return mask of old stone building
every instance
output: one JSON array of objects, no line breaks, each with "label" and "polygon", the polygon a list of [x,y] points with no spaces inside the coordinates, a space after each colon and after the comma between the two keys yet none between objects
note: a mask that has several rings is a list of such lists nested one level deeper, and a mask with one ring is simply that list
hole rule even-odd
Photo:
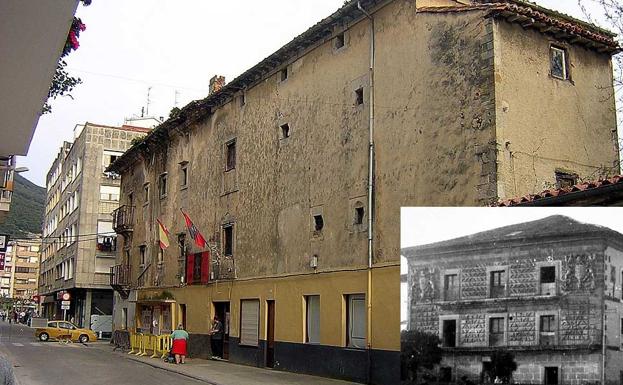
[{"label": "old stone building", "polygon": [[[59,319],[66,313],[67,320],[73,319],[80,326],[90,326],[90,315],[95,314],[112,314],[112,290],[109,284],[110,267],[115,264],[116,236],[112,228],[112,211],[118,207],[120,183],[119,177],[105,171],[106,167],[132,145],[132,140],[144,136],[150,129],[130,126],[113,127],[88,123],[76,126],[74,143],[65,142],[51,167],[46,180],[47,194],[43,227],[42,255],[40,265],[39,293],[42,297],[42,315],[51,319]],[[70,293],[70,309],[61,309],[63,293]]]},{"label": "old stone building", "polygon": [[[112,281],[116,289],[115,327],[154,333],[168,331],[180,320],[191,333],[191,354],[205,356],[211,317],[216,314],[227,321],[225,355],[230,361],[380,384],[396,383],[399,370],[399,207],[410,205],[484,205],[501,198],[539,191],[563,178],[583,178],[602,172],[619,172],[614,105],[600,102],[612,91],[611,55],[619,49],[611,33],[534,5],[515,1],[367,1],[351,1],[228,84],[215,77],[213,92],[204,99],[190,103],[109,167],[122,176],[121,202],[115,229],[123,236]],[[187,234],[180,208],[186,212],[211,245],[199,249]],[[172,247],[159,251],[157,219],[169,228]]]},{"label": "old stone building", "polygon": [[512,377],[516,383],[539,384],[575,384],[595,383],[618,384],[623,373],[622,334],[623,309],[621,305],[623,277],[623,235],[605,227],[581,223],[565,216],[552,216],[539,220],[500,228],[446,241],[402,249],[402,255],[408,259],[409,311],[408,328],[438,335],[443,349],[443,359],[439,366],[440,381],[457,381],[464,376],[476,381],[490,381],[491,354],[497,350],[514,352],[518,368]]}]

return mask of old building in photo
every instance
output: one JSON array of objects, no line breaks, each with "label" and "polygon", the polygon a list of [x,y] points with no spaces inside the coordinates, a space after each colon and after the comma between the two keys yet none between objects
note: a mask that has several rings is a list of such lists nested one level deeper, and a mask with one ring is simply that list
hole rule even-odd
[{"label": "old building in photo", "polygon": [[[620,49],[611,33],[555,12],[520,1],[366,0],[346,2],[344,6],[227,84],[222,77],[214,77],[208,97],[190,103],[131,148],[108,169],[121,175],[120,207],[114,217],[119,238],[112,282],[115,291],[115,329],[154,334],[166,333],[181,321],[190,333],[191,356],[208,357],[211,320],[215,314],[226,321],[225,358],[233,362],[376,384],[391,384],[397,382],[400,343],[399,294],[399,217],[401,205],[486,205],[503,198],[539,191],[562,180],[619,172],[614,104],[600,102],[612,94],[611,56]],[[199,248],[187,231],[181,208],[210,244]],[[160,250],[158,220],[168,228],[170,247]]]},{"label": "old building in photo", "polygon": [[[47,176],[47,194],[43,227],[42,254],[40,265],[39,292],[42,303],[42,315],[50,319],[61,319],[65,312],[67,320],[73,319],[77,325],[90,327],[90,315],[112,315],[112,289],[109,284],[110,267],[114,265],[116,249],[116,235],[112,227],[112,211],[118,207],[120,192],[120,178],[114,174],[105,171],[106,167],[131,146],[132,140],[144,136],[150,129],[131,126],[113,127],[87,123],[76,126],[74,143],[64,142]],[[62,293],[70,293],[70,309],[62,309]]]},{"label": "old building in photo", "polygon": [[538,220],[504,227],[444,241],[401,249],[408,262],[409,312],[408,329],[424,331],[439,336],[444,356],[438,368],[439,379],[443,382],[459,381],[464,376],[475,382],[493,382],[490,376],[491,354],[495,351],[508,351],[514,353],[518,368],[512,376],[515,383],[552,385],[559,384],[578,385],[588,383],[619,384],[623,371],[622,333],[623,317],[623,234],[602,226],[582,223],[565,216],[555,215]]}]

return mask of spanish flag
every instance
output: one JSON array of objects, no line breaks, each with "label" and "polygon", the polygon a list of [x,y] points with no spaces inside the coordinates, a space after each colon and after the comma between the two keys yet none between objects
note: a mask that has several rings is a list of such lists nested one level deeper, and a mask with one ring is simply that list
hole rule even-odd
[{"label": "spanish flag", "polygon": [[169,237],[169,232],[165,225],[158,219],[157,220],[157,221],[159,225],[159,241],[160,247],[163,251],[165,249],[169,246],[169,242],[168,235]]}]

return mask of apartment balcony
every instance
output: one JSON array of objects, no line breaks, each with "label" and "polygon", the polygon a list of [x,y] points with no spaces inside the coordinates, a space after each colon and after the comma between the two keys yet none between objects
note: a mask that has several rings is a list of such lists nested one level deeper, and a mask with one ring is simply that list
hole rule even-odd
[{"label": "apartment balcony", "polygon": [[121,295],[122,298],[127,299],[129,295],[129,291],[131,284],[131,269],[129,265],[120,264],[110,267],[110,286]]},{"label": "apartment balcony", "polygon": [[123,205],[118,208],[112,212],[113,220],[113,228],[117,234],[125,234],[133,232],[134,216],[134,206]]}]

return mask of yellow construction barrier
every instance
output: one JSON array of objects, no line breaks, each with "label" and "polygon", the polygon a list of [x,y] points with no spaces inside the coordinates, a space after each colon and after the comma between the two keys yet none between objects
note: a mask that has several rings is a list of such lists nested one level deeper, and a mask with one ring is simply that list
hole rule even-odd
[{"label": "yellow construction barrier", "polygon": [[130,354],[137,354],[140,350],[140,334],[131,333],[130,336],[130,344],[131,350],[127,353]]},{"label": "yellow construction barrier", "polygon": [[159,337],[161,337],[160,343],[161,357],[163,359],[168,356],[169,351],[171,350],[172,344],[172,340],[170,336],[171,335],[164,335]]},{"label": "yellow construction barrier", "polygon": [[165,358],[168,354],[172,346],[172,340],[170,335],[153,335],[138,333],[139,334],[131,333],[130,336],[130,344],[131,350],[127,353],[139,356],[147,356],[151,352],[150,358]]}]

